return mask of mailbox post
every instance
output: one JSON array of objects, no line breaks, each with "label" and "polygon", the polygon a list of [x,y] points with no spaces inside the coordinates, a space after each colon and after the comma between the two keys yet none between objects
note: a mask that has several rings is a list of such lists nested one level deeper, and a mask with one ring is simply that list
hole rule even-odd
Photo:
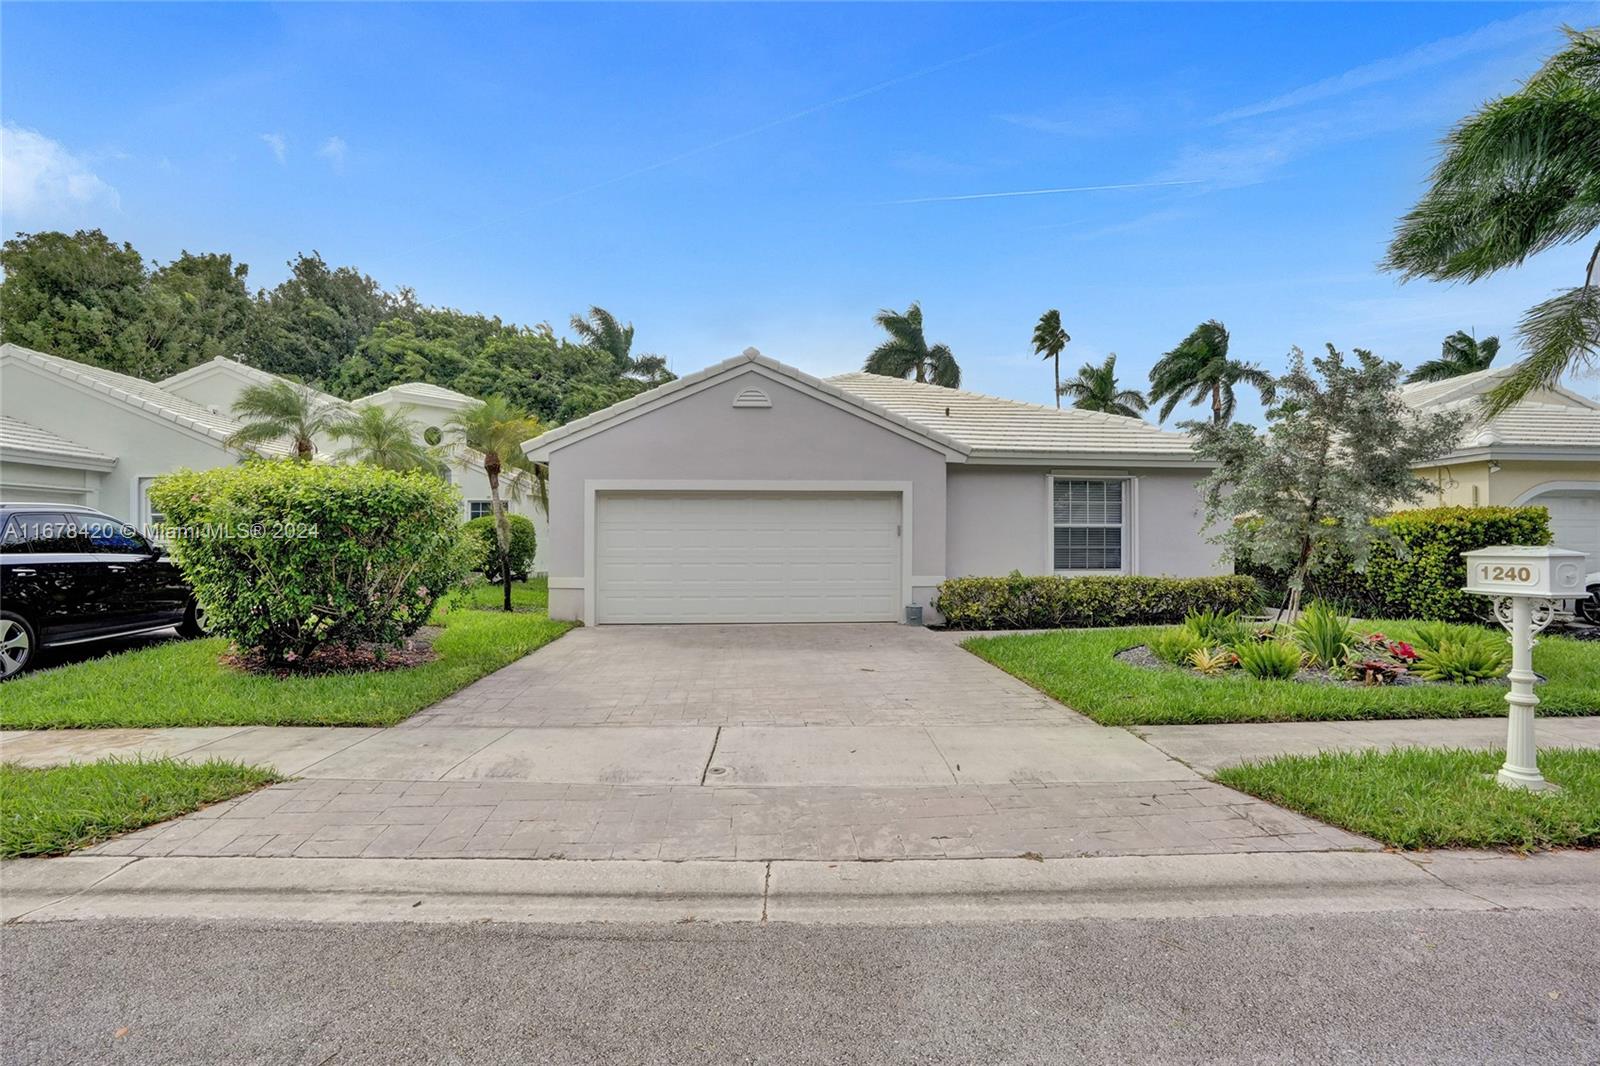
[{"label": "mailbox post", "polygon": [[1509,632],[1513,658],[1509,674],[1509,715],[1506,761],[1495,777],[1501,785],[1535,791],[1551,791],[1556,787],[1544,780],[1537,766],[1533,711],[1539,701],[1532,688],[1537,678],[1532,669],[1533,636],[1551,623],[1558,601],[1584,595],[1585,553],[1553,547],[1497,546],[1461,553],[1467,564],[1466,591],[1492,598],[1495,616]]}]

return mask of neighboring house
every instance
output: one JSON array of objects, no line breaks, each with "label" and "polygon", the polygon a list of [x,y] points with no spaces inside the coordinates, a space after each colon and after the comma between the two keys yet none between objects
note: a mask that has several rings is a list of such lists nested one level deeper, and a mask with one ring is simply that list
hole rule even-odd
[{"label": "neighboring house", "polygon": [[[1589,553],[1591,570],[1600,570],[1600,403],[1560,387],[1540,390],[1501,415],[1487,421],[1473,417],[1455,450],[1420,471],[1436,484],[1434,502],[1443,505],[1486,506],[1538,505],[1548,508],[1553,539],[1558,546]],[[1405,385],[1401,394],[1408,404],[1422,411],[1474,411],[1480,399],[1512,370],[1510,366],[1463,375],[1443,381]]]},{"label": "neighboring house", "polygon": [[594,623],[906,620],[909,604],[927,608],[945,576],[1022,573],[1210,575],[1226,571],[1217,548],[1202,537],[1198,481],[1207,473],[1185,437],[1132,418],[1040,406],[874,375],[850,374],[822,381],[751,351],[555,429],[528,444],[529,457],[550,463],[552,500],[548,555],[551,616]]}]

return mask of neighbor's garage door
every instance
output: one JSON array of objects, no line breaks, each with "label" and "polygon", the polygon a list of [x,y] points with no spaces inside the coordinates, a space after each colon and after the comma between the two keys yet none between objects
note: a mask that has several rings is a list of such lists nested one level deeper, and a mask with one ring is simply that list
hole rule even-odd
[{"label": "neighbor's garage door", "polygon": [[600,494],[596,507],[596,621],[606,623],[897,621],[901,610],[900,496],[880,494],[676,493]]},{"label": "neighbor's garage door", "polygon": [[1588,553],[1590,557],[1587,563],[1588,571],[1600,570],[1600,491],[1570,490],[1542,494],[1527,502],[1531,506],[1545,506],[1549,510],[1552,541],[1555,546]]}]

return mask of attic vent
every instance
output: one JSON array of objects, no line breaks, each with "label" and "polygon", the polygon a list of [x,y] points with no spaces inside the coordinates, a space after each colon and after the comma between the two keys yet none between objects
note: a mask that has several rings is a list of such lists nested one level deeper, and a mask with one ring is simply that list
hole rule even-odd
[{"label": "attic vent", "polygon": [[765,391],[756,387],[748,387],[739,392],[731,405],[735,408],[770,408],[772,403]]}]

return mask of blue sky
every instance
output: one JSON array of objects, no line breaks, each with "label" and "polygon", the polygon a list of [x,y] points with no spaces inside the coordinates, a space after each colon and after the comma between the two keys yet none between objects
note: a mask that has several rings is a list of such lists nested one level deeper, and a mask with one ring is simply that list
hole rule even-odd
[{"label": "blue sky", "polygon": [[435,303],[562,327],[571,313],[597,302],[638,325],[637,347],[662,353],[683,374],[752,346],[818,375],[855,369],[877,340],[873,312],[921,300],[930,339],[952,345],[970,389],[1050,403],[1050,372],[1028,345],[1039,312],[1059,306],[1074,339],[1063,361],[1072,367],[1115,350],[1127,385],[1202,319],[1217,317],[1231,328],[1234,354],[1280,369],[1291,345],[1367,347],[1411,365],[1436,354],[1441,336],[1459,327],[1507,338],[1524,308],[1581,276],[1584,255],[1569,247],[1471,287],[1398,282],[1374,269],[1396,218],[1419,194],[1442,132],[1481,101],[1512,89],[1561,43],[1558,26],[1600,22],[1600,5],[1421,4],[676,6],[9,5],[2,18],[5,231],[96,226],[158,260],[189,251],[229,251],[250,264],[253,284],[275,284],[295,252],[316,250]]}]

